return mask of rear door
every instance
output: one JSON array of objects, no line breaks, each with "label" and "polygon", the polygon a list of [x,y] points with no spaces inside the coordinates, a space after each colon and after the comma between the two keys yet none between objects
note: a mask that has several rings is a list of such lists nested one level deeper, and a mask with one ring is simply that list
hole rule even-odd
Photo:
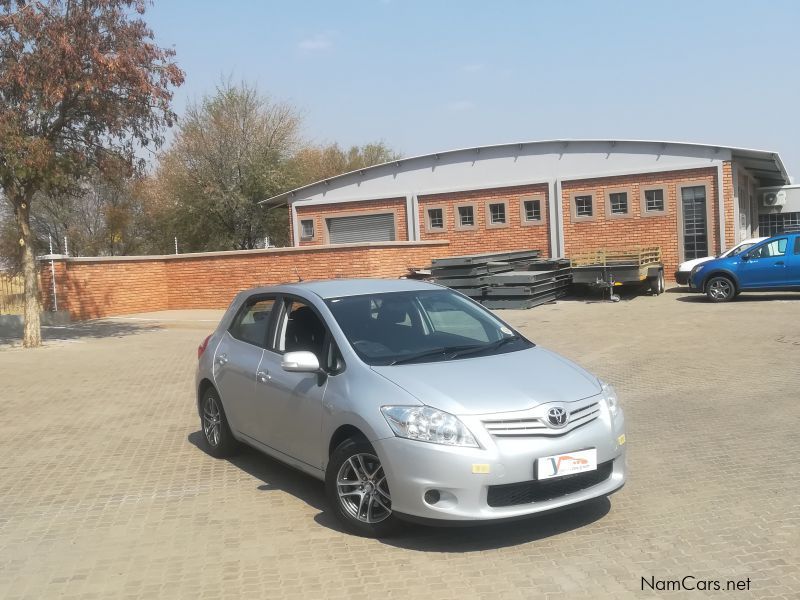
[{"label": "rear door", "polygon": [[787,267],[787,256],[789,250],[787,237],[779,237],[760,244],[742,255],[747,255],[747,260],[742,260],[739,266],[738,273],[742,288],[755,288],[778,287],[790,285],[788,280],[789,274]]},{"label": "rear door", "polygon": [[787,278],[791,286],[800,286],[800,235],[795,235],[793,240],[791,243],[791,252],[787,252],[786,258]]},{"label": "rear door", "polygon": [[228,420],[235,430],[251,438],[258,439],[258,426],[254,419],[257,407],[256,399],[257,375],[261,363],[274,316],[273,311],[276,300],[275,296],[263,295],[254,295],[247,299],[237,313],[215,352],[214,361],[214,377],[217,388],[221,396]]}]

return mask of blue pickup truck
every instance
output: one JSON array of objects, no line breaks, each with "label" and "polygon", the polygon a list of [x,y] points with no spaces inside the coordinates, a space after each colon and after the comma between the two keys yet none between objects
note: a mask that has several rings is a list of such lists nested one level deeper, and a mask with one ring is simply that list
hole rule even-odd
[{"label": "blue pickup truck", "polygon": [[757,244],[740,254],[716,259],[698,265],[692,270],[689,280],[691,290],[705,293],[712,302],[728,302],[742,292],[753,291],[800,291],[800,232],[792,232],[771,237]]}]

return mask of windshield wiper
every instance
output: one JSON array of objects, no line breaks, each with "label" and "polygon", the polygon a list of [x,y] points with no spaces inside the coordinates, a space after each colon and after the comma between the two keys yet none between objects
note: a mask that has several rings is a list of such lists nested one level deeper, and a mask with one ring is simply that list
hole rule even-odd
[{"label": "windshield wiper", "polygon": [[458,352],[476,348],[472,345],[462,345],[458,346],[454,346],[442,347],[424,351],[395,359],[393,362],[388,363],[390,366],[412,362],[423,358],[444,355],[452,354],[455,356]]},{"label": "windshield wiper", "polygon": [[494,342],[475,346],[471,346],[457,352],[453,356],[453,358],[467,355],[484,351],[490,351],[498,349],[507,343],[521,339],[520,336],[514,335],[508,337],[504,337]]}]

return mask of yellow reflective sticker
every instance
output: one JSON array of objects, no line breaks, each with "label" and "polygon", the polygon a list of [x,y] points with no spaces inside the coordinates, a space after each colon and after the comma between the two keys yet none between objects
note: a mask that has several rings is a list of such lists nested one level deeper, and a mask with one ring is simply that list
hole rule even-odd
[{"label": "yellow reflective sticker", "polygon": [[620,446],[625,444],[626,442],[626,438],[625,434],[623,434],[618,437],[617,441]]},{"label": "yellow reflective sticker", "polygon": [[472,474],[490,474],[490,464],[472,464]]}]

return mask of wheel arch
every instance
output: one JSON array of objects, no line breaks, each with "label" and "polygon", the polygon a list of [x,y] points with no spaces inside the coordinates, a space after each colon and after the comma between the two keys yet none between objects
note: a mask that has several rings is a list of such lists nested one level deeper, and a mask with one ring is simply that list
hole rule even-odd
[{"label": "wheel arch", "polygon": [[713,270],[707,274],[703,281],[702,291],[705,292],[707,283],[714,277],[722,276],[727,278],[731,280],[733,284],[736,292],[740,289],[738,278],[731,272],[727,270],[721,269]]},{"label": "wheel arch", "polygon": [[203,396],[209,388],[216,389],[212,381],[207,378],[203,378],[199,383],[197,393],[197,397],[196,402],[198,410],[198,414],[202,412],[200,404]]},{"label": "wheel arch", "polygon": [[342,424],[332,434],[329,442],[327,458],[330,458],[337,447],[345,440],[351,438],[361,438],[366,441],[369,441],[368,436],[359,428],[351,424]]}]

